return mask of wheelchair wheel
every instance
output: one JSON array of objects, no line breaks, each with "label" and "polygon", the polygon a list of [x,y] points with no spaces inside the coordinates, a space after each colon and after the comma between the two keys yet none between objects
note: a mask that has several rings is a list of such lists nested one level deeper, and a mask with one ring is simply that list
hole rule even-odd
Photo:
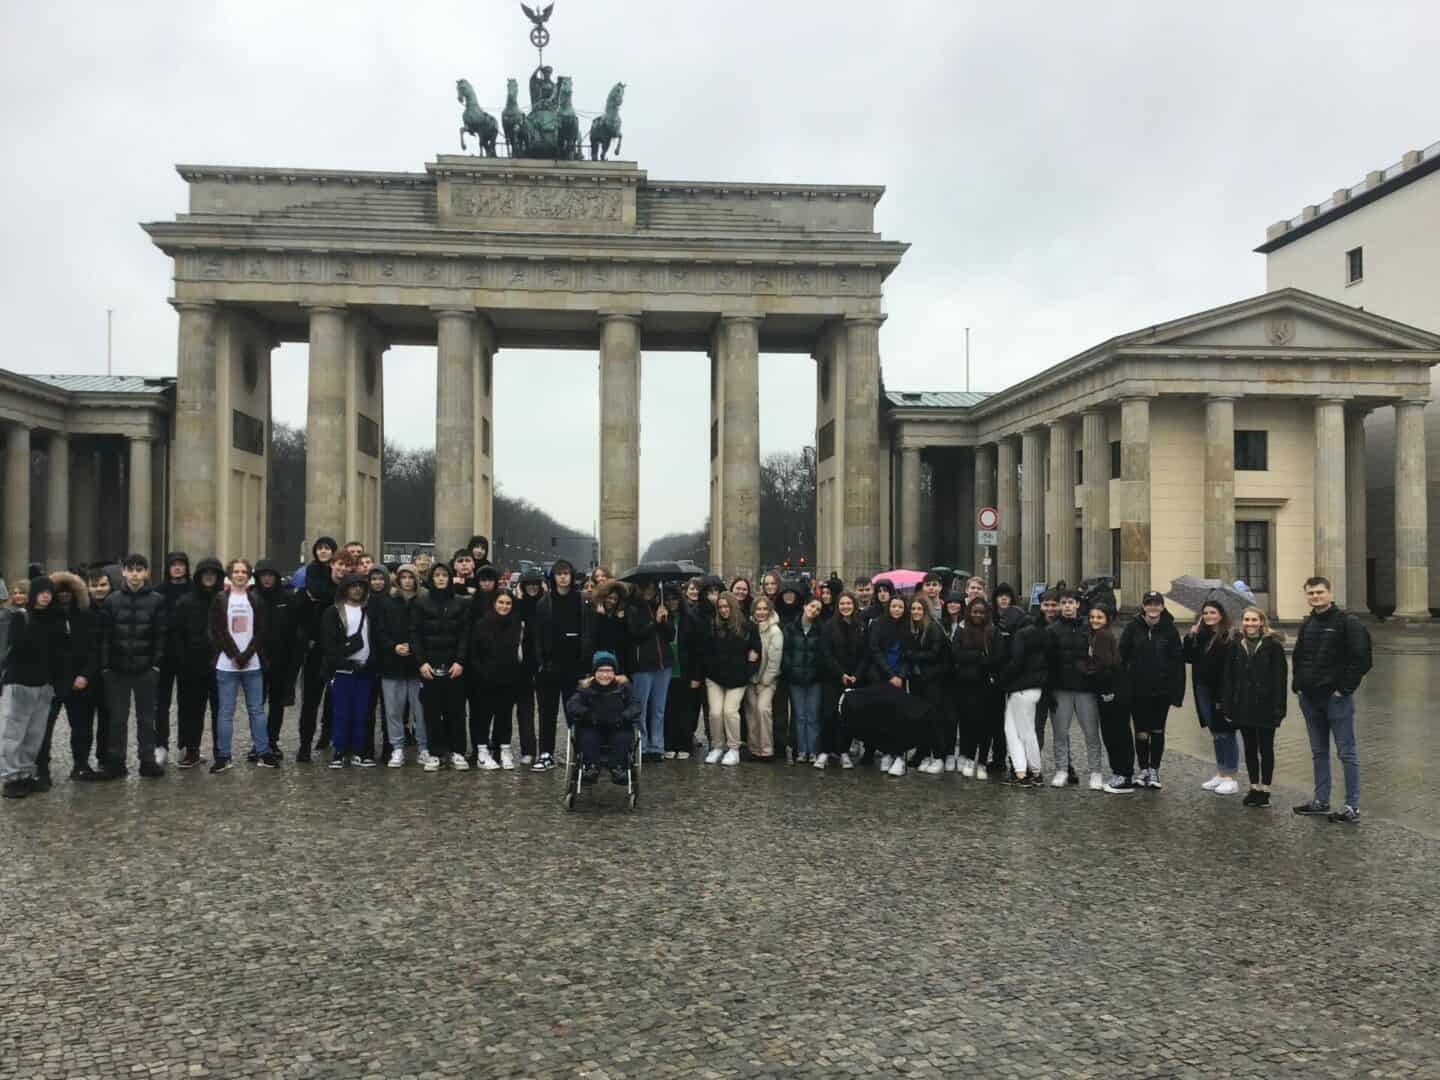
[{"label": "wheelchair wheel", "polygon": [[633,811],[637,808],[638,800],[638,790],[632,790],[628,796],[628,805],[630,810]]}]

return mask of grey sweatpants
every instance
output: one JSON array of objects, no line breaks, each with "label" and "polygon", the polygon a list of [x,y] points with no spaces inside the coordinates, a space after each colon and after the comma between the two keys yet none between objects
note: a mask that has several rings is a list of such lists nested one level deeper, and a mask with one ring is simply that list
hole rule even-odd
[{"label": "grey sweatpants", "polygon": [[44,740],[50,706],[54,696],[53,686],[47,685],[35,687],[8,683],[0,693],[0,783],[36,776],[36,762],[39,749]]},{"label": "grey sweatpants", "polygon": [[423,753],[428,751],[428,734],[425,722],[423,706],[420,699],[421,678],[400,678],[384,677],[380,680],[388,740],[393,749],[404,749],[404,716],[407,703],[418,746]]},{"label": "grey sweatpants", "polygon": [[1070,728],[1073,717],[1078,717],[1085,739],[1089,772],[1100,772],[1102,746],[1100,737],[1098,699],[1094,692],[1058,690],[1052,691],[1055,703],[1052,713],[1053,748],[1056,772],[1065,772],[1071,767]]}]

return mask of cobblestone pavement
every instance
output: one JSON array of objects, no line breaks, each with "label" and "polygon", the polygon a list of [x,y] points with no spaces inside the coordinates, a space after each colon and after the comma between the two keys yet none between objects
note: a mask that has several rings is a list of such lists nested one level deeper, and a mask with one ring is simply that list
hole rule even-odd
[{"label": "cobblestone pavement", "polygon": [[0,987],[0,1077],[229,1076],[696,1078],[806,1075],[1068,1077],[1440,1076],[1440,938],[1435,885],[1440,842],[1377,817],[1356,828],[1294,818],[1287,807],[1259,812],[1199,791],[1206,763],[1171,753],[1163,792],[1114,797],[1079,789],[1024,791],[955,778],[746,765],[733,770],[673,762],[647,769],[640,811],[631,814],[607,782],[569,816],[559,806],[559,773],[422,774],[418,769],[330,772],[317,766],[169,774],[161,780],[86,786],[59,780],[51,793],[0,806],[0,947],[10,963]]}]

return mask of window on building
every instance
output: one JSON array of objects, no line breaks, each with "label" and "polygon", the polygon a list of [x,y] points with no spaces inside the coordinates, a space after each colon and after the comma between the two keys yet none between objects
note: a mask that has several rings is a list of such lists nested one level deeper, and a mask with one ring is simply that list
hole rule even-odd
[{"label": "window on building", "polygon": [[1109,443],[1110,453],[1110,479],[1120,479],[1122,474],[1122,469],[1121,462],[1122,458],[1121,451],[1121,444],[1119,440]]},{"label": "window on building", "polygon": [[1235,430],[1234,435],[1234,469],[1241,471],[1268,471],[1268,432],[1264,430]]},{"label": "window on building", "polygon": [[1363,280],[1363,247],[1357,247],[1346,252],[1346,275],[1347,285]]},{"label": "window on building", "polygon": [[482,416],[481,421],[481,445],[482,455],[486,457],[491,457],[491,431],[489,419]]},{"label": "window on building", "polygon": [[232,444],[235,449],[262,457],[265,452],[265,423],[260,419],[238,410],[232,410]]},{"label": "window on building", "polygon": [[835,424],[832,419],[822,426],[817,433],[818,452],[817,457],[818,461],[825,461],[834,456],[835,436]]},{"label": "window on building", "polygon": [[378,459],[380,455],[380,430],[378,425],[373,419],[361,414],[357,414],[357,449],[362,453]]},{"label": "window on building", "polygon": [[1270,588],[1268,579],[1269,559],[1269,523],[1265,521],[1237,521],[1235,540],[1236,572],[1239,579],[1245,582],[1253,592],[1269,592]]},{"label": "window on building", "polygon": [[1110,529],[1111,549],[1111,573],[1115,586],[1119,587],[1121,583],[1121,529]]}]

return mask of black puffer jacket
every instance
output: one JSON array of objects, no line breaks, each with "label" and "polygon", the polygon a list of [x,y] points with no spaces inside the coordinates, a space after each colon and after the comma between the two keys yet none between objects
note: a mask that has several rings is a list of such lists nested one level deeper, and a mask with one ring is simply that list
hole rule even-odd
[{"label": "black puffer jacket", "polygon": [[376,628],[376,634],[382,649],[379,665],[380,675],[385,678],[418,678],[419,666],[413,654],[403,657],[394,651],[397,645],[410,643],[415,607],[423,595],[417,592],[408,600],[396,589],[384,597],[372,599],[369,609]]},{"label": "black puffer jacket", "polygon": [[449,590],[439,590],[432,587],[421,597],[412,603],[411,650],[418,667],[428,663],[433,668],[447,668],[457,661],[463,665],[468,654],[469,619],[466,602]]},{"label": "black puffer jacket", "polygon": [[1082,692],[1096,690],[1092,677],[1085,671],[1085,661],[1089,658],[1090,630],[1087,624],[1079,618],[1067,619],[1060,617],[1046,627],[1047,642],[1052,660],[1050,687],[1054,689]]},{"label": "black puffer jacket", "polygon": [[932,620],[927,620],[918,632],[907,617],[902,643],[902,661],[907,677],[914,682],[930,685],[941,681],[947,672],[949,657],[948,643],[939,625]]},{"label": "black puffer jacket", "polygon": [[1333,604],[1325,612],[1309,614],[1302,623],[1292,658],[1292,683],[1294,691],[1311,696],[1321,696],[1337,691],[1343,694],[1353,693],[1372,666],[1371,636],[1359,619]]},{"label": "black puffer jacket", "polygon": [[1267,635],[1252,654],[1246,647],[1243,638],[1232,640],[1224,651],[1221,698],[1226,718],[1237,727],[1278,727],[1287,713],[1287,664],[1283,646],[1274,635]]},{"label": "black puffer jacket", "polygon": [[319,622],[322,612],[334,603],[336,589],[329,562],[322,563],[315,556],[316,550],[323,541],[334,550],[338,550],[338,545],[330,537],[320,537],[312,546],[312,561],[307,565],[302,599],[307,602],[300,612],[299,628],[307,642],[319,642]]},{"label": "black puffer jacket", "polygon": [[1184,700],[1185,673],[1181,642],[1172,615],[1163,609],[1157,622],[1153,627],[1139,615],[1126,626],[1120,641],[1120,654],[1129,678],[1131,693],[1135,700],[1166,700],[1177,708]]},{"label": "black puffer jacket", "polygon": [[523,649],[523,622],[513,610],[503,616],[492,610],[474,624],[470,637],[469,660],[466,664],[466,677],[478,686],[486,688],[501,688],[515,685],[523,681],[527,671]]},{"label": "black puffer jacket", "polygon": [[[68,642],[63,614],[55,607],[53,583],[50,578],[41,576],[31,579],[28,606],[24,609],[4,612],[8,622],[8,654],[5,661],[4,683],[30,687],[50,686],[58,690],[65,663]],[[42,592],[50,592],[52,599],[45,609],[35,609],[35,600]]]},{"label": "black puffer jacket", "polygon": [[592,609],[592,614],[586,625],[586,632],[582,652],[587,659],[587,664],[596,652],[605,651],[612,652],[616,656],[615,674],[629,674],[634,661],[634,651],[623,609],[618,609],[614,615],[601,613]]},{"label": "black puffer jacket", "polygon": [[973,690],[991,687],[1008,662],[1008,651],[998,629],[987,620],[985,626],[977,628],[983,633],[983,641],[975,642],[973,632],[967,635],[965,625],[961,624],[949,639],[954,683],[962,689]]},{"label": "black puffer jacket", "polygon": [[668,614],[663,622],[659,620],[646,601],[637,594],[631,597],[625,609],[625,618],[633,652],[631,672],[652,672],[670,668],[671,644],[674,638],[674,626]]},{"label": "black puffer jacket", "polygon": [[820,662],[822,678],[831,684],[839,684],[845,674],[857,679],[856,686],[864,682],[868,663],[868,650],[864,628],[857,613],[848,620],[837,615],[824,625],[821,631],[821,648]]},{"label": "black puffer jacket", "polygon": [[[99,671],[98,632],[98,612],[91,608],[88,589],[79,576],[65,572],[58,572],[50,575],[55,587],[53,606],[57,611],[64,639],[63,654],[59,662],[59,677],[56,685],[57,696],[64,697],[73,691],[74,680],[80,676],[92,683]],[[61,599],[66,593],[71,599],[67,602]]]},{"label": "black puffer jacket", "polygon": [[109,594],[101,610],[101,669],[124,675],[137,675],[164,664],[168,631],[168,617],[163,597],[147,585],[134,592],[125,587]]},{"label": "black puffer jacket", "polygon": [[874,682],[882,682],[898,677],[903,679],[906,674],[904,663],[904,639],[908,619],[892,620],[887,613],[873,620],[867,628],[867,641],[871,674]]},{"label": "black puffer jacket", "polygon": [[704,657],[714,613],[713,608],[702,595],[693,606],[687,602],[683,607],[678,628],[678,650],[681,660],[682,676],[688,680],[698,682],[704,679]]},{"label": "black puffer jacket", "polygon": [[[281,671],[293,669],[298,662],[303,645],[298,639],[301,609],[304,601],[293,588],[283,583],[279,568],[274,561],[267,559],[257,560],[255,568],[256,582],[252,595],[265,607],[265,639],[262,650],[271,660],[272,666]],[[275,574],[275,584],[269,590],[260,585],[262,571]]]},{"label": "black puffer jacket", "polygon": [[1046,629],[1031,620],[1018,607],[1012,606],[1001,612],[1000,633],[1009,635],[1009,658],[998,679],[999,685],[1008,693],[1032,689],[1045,689],[1048,685],[1051,663]]},{"label": "black puffer jacket", "polygon": [[[216,661],[217,653],[210,634],[210,610],[215,597],[224,586],[225,577],[223,568],[217,559],[208,557],[200,560],[195,566],[190,589],[176,601],[173,612],[167,654],[171,657],[175,670],[196,673],[212,669]],[[215,584],[211,587],[202,586],[201,581],[207,571],[215,573]]]},{"label": "black puffer jacket", "polygon": [[751,651],[760,653],[761,645],[757,627],[747,619],[740,634],[736,635],[728,629],[712,625],[703,642],[702,670],[704,678],[727,690],[747,686],[755,667],[748,658]]},{"label": "black puffer jacket", "polygon": [[572,686],[589,671],[590,659],[581,653],[586,636],[586,625],[593,611],[579,590],[573,586],[564,594],[560,593],[553,588],[541,597],[535,608],[535,623],[531,637],[535,647],[539,678],[549,685]]}]

